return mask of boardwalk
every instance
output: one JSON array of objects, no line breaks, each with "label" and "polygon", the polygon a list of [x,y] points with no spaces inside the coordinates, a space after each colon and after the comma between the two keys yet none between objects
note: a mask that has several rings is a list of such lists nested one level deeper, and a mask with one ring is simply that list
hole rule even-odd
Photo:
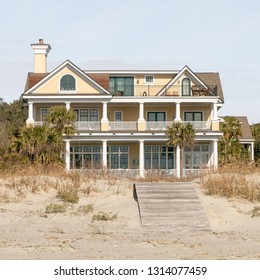
[{"label": "boardwalk", "polygon": [[201,204],[192,183],[183,182],[185,183],[135,183],[137,199],[139,207],[141,221],[143,228],[148,230],[171,231],[184,231],[182,230],[190,231],[195,230],[209,231],[210,229],[209,223],[204,210]]}]

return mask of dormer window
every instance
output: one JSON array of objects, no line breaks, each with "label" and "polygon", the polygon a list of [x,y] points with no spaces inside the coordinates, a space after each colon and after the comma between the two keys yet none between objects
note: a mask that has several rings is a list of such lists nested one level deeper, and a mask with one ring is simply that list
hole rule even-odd
[{"label": "dormer window", "polygon": [[61,78],[60,83],[60,91],[75,91],[76,89],[76,83],[75,79],[72,75],[66,74],[68,75],[65,75]]},{"label": "dormer window", "polygon": [[185,78],[183,79],[182,80],[182,96],[190,96],[191,94],[191,82],[189,78]]}]

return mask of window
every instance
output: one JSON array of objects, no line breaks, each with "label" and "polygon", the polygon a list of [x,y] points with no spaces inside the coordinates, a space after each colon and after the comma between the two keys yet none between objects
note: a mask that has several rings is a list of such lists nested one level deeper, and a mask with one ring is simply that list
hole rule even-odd
[{"label": "window", "polygon": [[134,78],[132,77],[110,77],[109,82],[109,88],[112,93],[117,96],[133,96],[134,94]]},{"label": "window", "polygon": [[198,121],[202,121],[202,112],[185,112],[184,115],[184,121],[192,121],[190,122]]},{"label": "window", "polygon": [[87,168],[100,168],[101,164],[102,156],[101,158],[102,148],[101,146],[71,146],[71,165],[72,169]]},{"label": "window", "polygon": [[122,122],[123,118],[123,112],[119,111],[115,111],[117,112],[114,112],[114,121],[117,122]]},{"label": "window", "polygon": [[107,156],[108,160],[108,166],[112,169],[127,169],[128,167],[128,160],[129,156],[128,153],[129,151],[128,146],[108,146],[107,148],[108,152]]},{"label": "window", "polygon": [[150,75],[146,75],[145,78],[145,83],[148,84],[153,84],[154,82],[154,76]]},{"label": "window", "polygon": [[75,111],[77,121],[98,121],[98,109],[91,109],[84,108],[80,109],[74,109],[74,113]]},{"label": "window", "polygon": [[49,110],[48,108],[41,108],[41,117],[40,115],[41,121],[44,121],[45,119],[48,114]]},{"label": "window", "polygon": [[209,157],[209,145],[205,144],[200,144],[202,145],[195,145],[192,147],[184,147],[184,168],[187,169],[198,169],[204,166],[208,165]]},{"label": "window", "polygon": [[145,160],[145,169],[173,169],[174,167],[174,151],[173,147],[161,146],[153,145],[155,146],[145,146],[145,152],[144,156]]},{"label": "window", "polygon": [[65,75],[61,78],[60,83],[60,91],[75,91],[76,89],[76,83],[75,79],[72,75],[66,74],[68,75]]},{"label": "window", "polygon": [[183,79],[182,80],[182,96],[190,96],[191,94],[191,82],[189,78],[185,78]]},{"label": "window", "polygon": [[163,121],[165,121],[166,117],[165,116],[165,112],[148,112],[147,118],[148,116],[148,121],[158,122]]}]

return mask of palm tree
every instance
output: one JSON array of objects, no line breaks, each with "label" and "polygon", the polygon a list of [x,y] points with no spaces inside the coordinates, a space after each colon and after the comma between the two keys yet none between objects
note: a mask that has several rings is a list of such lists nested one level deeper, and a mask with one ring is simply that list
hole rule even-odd
[{"label": "palm tree", "polygon": [[53,128],[57,131],[62,134],[64,134],[67,136],[71,136],[73,135],[75,130],[74,127],[74,123],[76,119],[76,115],[74,111],[72,110],[68,110],[63,106],[55,106],[51,108],[51,109],[45,120],[46,124]]},{"label": "palm tree", "polygon": [[241,136],[241,123],[234,117],[224,117],[225,120],[221,125],[220,129],[222,130],[223,134],[222,138],[220,142],[220,149],[221,154],[224,158],[225,163],[229,162],[230,161],[232,157],[238,158],[240,156],[241,152],[241,147],[239,144],[239,136]]},{"label": "palm tree", "polygon": [[177,122],[173,122],[172,125],[168,126],[167,132],[168,136],[168,140],[167,145],[180,148],[180,161],[181,165],[180,172],[180,177],[182,177],[183,161],[183,150],[185,146],[192,146],[194,142],[195,136],[195,131],[193,128],[192,124],[188,122],[188,123]]}]

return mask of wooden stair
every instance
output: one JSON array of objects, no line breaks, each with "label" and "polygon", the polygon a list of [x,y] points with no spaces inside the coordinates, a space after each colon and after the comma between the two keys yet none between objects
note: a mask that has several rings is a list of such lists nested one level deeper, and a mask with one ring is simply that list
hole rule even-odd
[{"label": "wooden stair", "polygon": [[186,182],[182,182],[180,183],[139,183],[135,184],[135,191],[138,204],[141,222],[143,228],[148,230],[169,231],[210,231],[210,226],[205,212],[200,202],[192,183]]}]

